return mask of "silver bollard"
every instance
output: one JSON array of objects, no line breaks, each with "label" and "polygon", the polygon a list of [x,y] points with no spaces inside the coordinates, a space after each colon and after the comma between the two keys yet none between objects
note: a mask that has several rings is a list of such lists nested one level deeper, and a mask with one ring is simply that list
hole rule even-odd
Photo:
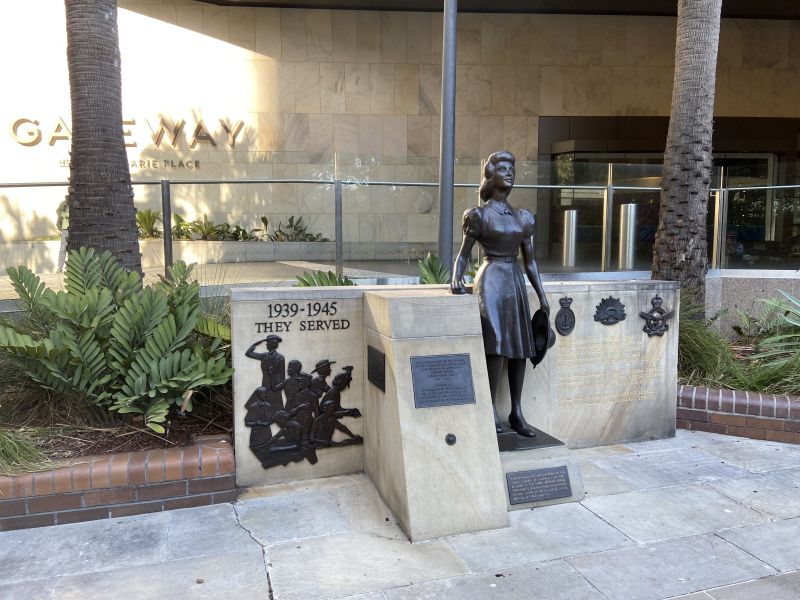
[{"label": "silver bollard", "polygon": [[633,270],[635,261],[636,241],[637,234],[636,229],[637,205],[632,203],[620,205],[620,230],[619,243],[618,270]]},{"label": "silver bollard", "polygon": [[564,211],[563,239],[562,260],[562,266],[567,267],[575,267],[576,261],[577,225],[577,215],[578,211],[574,209]]}]

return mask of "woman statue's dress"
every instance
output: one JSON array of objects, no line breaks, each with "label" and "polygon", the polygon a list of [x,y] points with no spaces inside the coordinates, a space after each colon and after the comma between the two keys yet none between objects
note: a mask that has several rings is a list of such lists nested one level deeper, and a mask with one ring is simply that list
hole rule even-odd
[{"label": "woman statue's dress", "polygon": [[485,258],[475,278],[474,293],[478,295],[485,350],[486,355],[495,355],[511,358],[532,358],[536,354],[533,343],[530,312],[524,275],[518,263],[517,258],[522,241],[534,234],[535,221],[533,216],[527,209],[518,209],[490,200],[482,206],[470,208],[464,214],[463,228],[465,236],[474,237],[482,247]]}]

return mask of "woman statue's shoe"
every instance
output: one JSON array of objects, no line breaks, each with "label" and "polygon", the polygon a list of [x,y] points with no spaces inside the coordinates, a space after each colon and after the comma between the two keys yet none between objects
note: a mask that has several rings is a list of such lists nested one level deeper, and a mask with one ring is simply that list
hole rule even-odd
[{"label": "woman statue's shoe", "polygon": [[513,412],[509,416],[509,423],[512,429],[520,435],[531,438],[536,437],[536,431],[527,423],[522,415],[518,415]]}]

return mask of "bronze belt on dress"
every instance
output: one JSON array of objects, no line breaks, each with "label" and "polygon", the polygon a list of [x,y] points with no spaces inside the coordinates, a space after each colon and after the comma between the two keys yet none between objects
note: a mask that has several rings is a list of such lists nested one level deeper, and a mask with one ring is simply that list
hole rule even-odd
[{"label": "bronze belt on dress", "polygon": [[485,259],[488,262],[499,262],[512,263],[517,261],[517,256],[512,257],[504,256],[486,256]]}]

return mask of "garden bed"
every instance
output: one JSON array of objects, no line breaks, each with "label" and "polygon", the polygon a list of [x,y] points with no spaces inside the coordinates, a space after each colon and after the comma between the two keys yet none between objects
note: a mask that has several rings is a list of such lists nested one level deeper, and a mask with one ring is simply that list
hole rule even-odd
[{"label": "garden bed", "polygon": [[686,429],[781,442],[800,444],[800,397],[723,389],[712,389],[700,386],[679,385],[678,392],[677,427]]},{"label": "garden bed", "polygon": [[12,476],[0,476],[0,531],[44,526],[124,516],[233,501],[236,497],[234,451],[228,435],[202,436],[193,446],[105,455],[70,460],[48,471]]}]

